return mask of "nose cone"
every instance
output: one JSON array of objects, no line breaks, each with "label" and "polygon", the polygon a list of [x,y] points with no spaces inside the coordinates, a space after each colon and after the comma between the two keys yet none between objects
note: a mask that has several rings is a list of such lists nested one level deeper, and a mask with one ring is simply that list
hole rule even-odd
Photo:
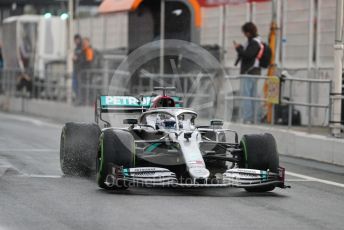
[{"label": "nose cone", "polygon": [[208,170],[205,168],[200,167],[196,167],[194,168],[190,168],[189,171],[190,176],[195,179],[206,179],[208,178],[210,174],[209,170]]}]

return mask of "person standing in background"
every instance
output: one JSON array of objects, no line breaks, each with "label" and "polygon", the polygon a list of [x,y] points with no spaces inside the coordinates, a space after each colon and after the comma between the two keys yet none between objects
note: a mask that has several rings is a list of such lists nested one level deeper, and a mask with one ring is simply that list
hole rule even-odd
[{"label": "person standing in background", "polygon": [[83,47],[84,57],[83,64],[83,68],[88,69],[90,69],[92,65],[94,58],[94,51],[90,43],[89,37],[88,39],[87,37],[83,39]]},{"label": "person standing in background", "polygon": [[[256,25],[251,22],[246,22],[242,27],[242,31],[247,40],[244,45],[239,44],[233,41],[234,46],[237,52],[238,56],[237,60],[235,64],[236,66],[240,61],[240,75],[261,75],[261,70],[258,57],[262,51],[262,45],[261,40],[258,35],[258,31]],[[253,114],[255,104],[253,100],[247,100],[243,99],[241,105],[242,109],[243,123],[252,123],[254,120],[254,112]],[[241,84],[242,96],[247,97],[256,97],[256,80],[252,78],[242,78]]]},{"label": "person standing in background", "polygon": [[90,72],[94,58],[94,51],[90,43],[89,37],[88,39],[87,37],[82,40],[82,52],[80,65],[81,69],[77,75],[78,77],[78,90],[79,88],[78,97],[79,105],[85,105],[86,103],[86,90],[90,90],[90,89],[87,85],[88,82],[91,82],[91,78],[92,76]]},{"label": "person standing in background", "polygon": [[22,36],[22,40],[20,46],[19,44],[18,53],[18,64],[20,69],[20,73],[17,77],[17,81],[16,88],[18,92],[28,92],[32,97],[32,78],[34,70],[33,68],[34,56],[34,51],[32,38],[30,37],[28,33],[23,33]]},{"label": "person standing in background", "polygon": [[[74,43],[75,45],[73,59],[73,69],[72,86],[76,97],[78,96],[79,88],[78,79],[78,75],[82,68],[83,56],[82,37],[78,34],[77,33],[74,37]],[[76,100],[78,100],[77,97]]]}]

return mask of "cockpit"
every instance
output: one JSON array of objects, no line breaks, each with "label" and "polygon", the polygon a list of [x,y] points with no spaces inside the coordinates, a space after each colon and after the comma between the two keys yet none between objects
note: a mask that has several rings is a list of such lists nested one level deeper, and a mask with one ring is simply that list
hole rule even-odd
[{"label": "cockpit", "polygon": [[171,113],[167,111],[155,111],[153,112],[147,113],[142,116],[140,120],[140,124],[146,125],[153,128],[157,130],[184,130],[191,131],[195,129],[195,120],[197,116],[196,114],[191,112]]}]

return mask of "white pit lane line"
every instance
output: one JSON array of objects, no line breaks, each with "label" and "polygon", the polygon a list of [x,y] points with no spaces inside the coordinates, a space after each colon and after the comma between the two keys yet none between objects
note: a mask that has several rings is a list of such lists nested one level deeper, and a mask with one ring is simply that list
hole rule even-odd
[{"label": "white pit lane line", "polygon": [[28,149],[24,148],[22,149],[0,149],[0,152],[57,152],[60,150],[58,149]]},{"label": "white pit lane line", "polygon": [[23,122],[27,122],[33,124],[37,126],[45,126],[53,128],[60,128],[63,126],[53,123],[48,122],[50,121],[43,121],[39,119],[36,119],[32,117],[25,117],[24,115],[12,114],[8,114],[0,112],[0,117],[4,117],[7,119],[15,120]]},{"label": "white pit lane line", "polygon": [[[321,179],[313,177],[312,177],[305,175],[292,172],[288,171],[286,171],[285,174],[291,176],[299,178],[305,180],[303,181],[308,181],[317,182],[321,183],[338,187],[344,188],[344,184],[332,181]],[[293,181],[293,179],[291,179],[287,181]]]},{"label": "white pit lane line", "polygon": [[24,177],[35,178],[51,178],[55,179],[58,178],[62,178],[62,175],[47,175],[41,174],[43,175],[39,174],[22,174],[24,175],[20,175],[20,177]]},{"label": "white pit lane line", "polygon": [[[60,178],[63,176],[61,175],[55,175],[35,174],[30,174],[24,173],[19,170],[4,158],[1,157],[1,154],[0,157],[0,177],[1,177],[10,169],[15,170],[13,171],[19,172],[17,176],[21,177],[36,178]],[[31,149],[27,148],[19,149],[9,148],[11,149],[0,149],[0,153],[22,152],[28,152],[41,153],[54,152],[58,152],[59,150],[60,149],[38,148]]]},{"label": "white pit lane line", "polygon": [[304,179],[299,178],[295,179],[285,179],[285,182],[314,182],[314,180]]}]

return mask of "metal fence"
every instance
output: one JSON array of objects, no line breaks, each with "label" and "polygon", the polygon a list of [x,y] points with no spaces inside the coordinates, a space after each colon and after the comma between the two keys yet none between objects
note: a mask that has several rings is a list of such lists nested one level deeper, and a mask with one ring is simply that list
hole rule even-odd
[{"label": "metal fence", "polygon": [[[271,112],[272,114],[271,124],[289,125],[288,127],[295,125],[307,125],[309,132],[313,126],[318,126],[327,127],[329,118],[331,117],[331,100],[330,96],[332,80],[317,79],[299,78],[288,76],[283,76],[280,80],[281,87],[280,90],[280,103],[272,106]],[[261,123],[266,123],[266,105],[268,101],[263,92],[263,88],[264,82],[270,77],[266,76],[244,75],[239,75],[235,76],[227,76],[224,78],[228,81],[235,82],[236,89],[234,93],[225,96],[225,114],[228,114],[227,101],[234,101],[234,115],[232,120],[238,122],[242,116],[243,110],[242,102],[246,100],[254,102],[253,110],[254,116],[252,123],[256,124]],[[255,88],[254,95],[248,96],[244,94],[242,87],[247,79],[253,80]],[[313,90],[320,86],[327,94],[326,98],[322,98],[321,102],[315,102]],[[315,124],[312,120],[315,110],[320,110],[325,121],[323,124]],[[300,88],[303,85],[305,89],[303,92],[304,96],[304,100],[300,100],[294,92],[296,87]],[[306,112],[302,122],[301,120],[301,112],[295,108],[304,107]],[[299,120],[293,120],[294,115],[297,115]]]},{"label": "metal fence", "polygon": [[17,97],[26,97],[40,99],[59,101],[66,101],[66,95],[68,75],[64,73],[59,72],[47,71],[44,73],[45,77],[44,79],[33,77],[34,76],[38,76],[38,73],[27,72],[23,73],[20,69],[9,69],[0,71],[0,91],[4,94],[8,96]]},{"label": "metal fence", "polygon": [[[73,80],[68,72],[56,71],[45,71],[43,75],[37,72],[29,72],[23,73],[20,69],[0,70],[0,93],[12,97],[25,97],[35,99],[48,100],[62,102],[67,102],[67,90],[70,83],[74,89],[73,94],[74,102],[79,105],[91,105],[94,101],[95,95],[105,94],[107,91],[109,82],[113,73],[113,71],[98,69],[83,70],[78,73],[79,77],[78,86],[74,86]],[[40,78],[36,76],[44,76],[44,78]]]},{"label": "metal fence", "polygon": [[[186,106],[191,106],[204,117],[208,118],[219,117],[231,122],[242,122],[242,101],[254,101],[254,117],[253,124],[266,123],[266,106],[267,100],[264,95],[263,90],[264,82],[269,78],[265,76],[239,75],[232,70],[225,76],[220,75],[216,72],[208,74],[166,74],[162,76],[145,72],[139,74],[131,79],[128,78],[129,73],[124,73],[107,70],[91,69],[79,73],[83,80],[79,82],[78,90],[73,91],[74,105],[85,106],[93,105],[95,98],[99,95],[111,93],[117,93],[121,95],[125,95],[130,93],[138,96],[143,93],[151,93],[154,86],[164,85],[177,87],[176,95],[182,96]],[[286,75],[282,80],[280,104],[272,107],[272,120],[271,125],[279,124],[288,126],[301,125],[310,131],[312,127],[329,127],[331,112],[331,80],[325,79],[314,79],[295,77]],[[0,75],[0,93],[13,97],[21,97],[62,102],[67,103],[67,90],[72,80],[68,74],[60,71],[46,71],[42,80],[31,76],[40,76],[35,73],[27,74],[31,80],[26,83],[24,74],[19,70],[1,70]],[[242,88],[245,79],[254,79],[255,94],[251,96],[244,95]],[[296,124],[293,120],[293,113],[299,110],[303,120]],[[227,81],[230,86],[227,90],[218,91]]]}]

